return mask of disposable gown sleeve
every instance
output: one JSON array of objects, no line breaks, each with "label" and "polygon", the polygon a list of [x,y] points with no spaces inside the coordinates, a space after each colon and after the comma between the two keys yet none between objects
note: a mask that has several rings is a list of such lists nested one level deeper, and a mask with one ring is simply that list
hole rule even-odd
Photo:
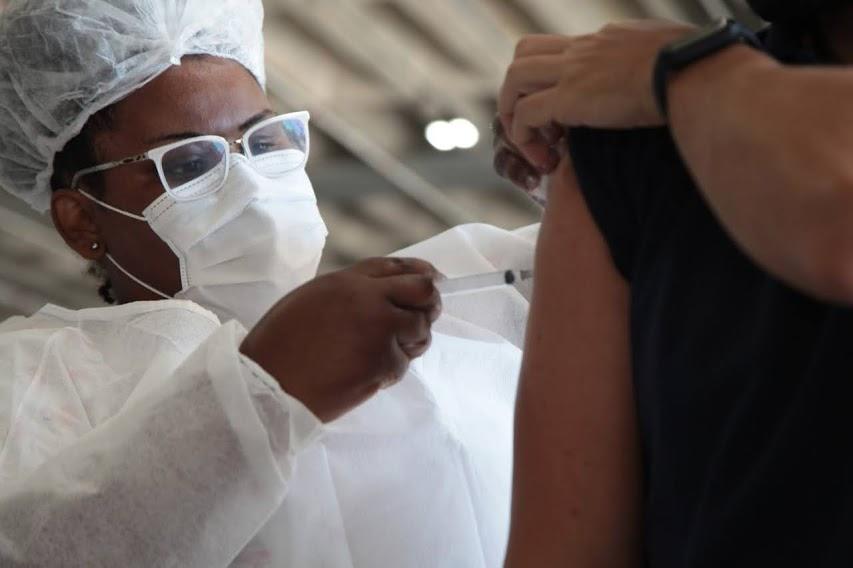
[{"label": "disposable gown sleeve", "polygon": [[232,322],[219,328],[169,377],[145,378],[157,384],[141,385],[143,396],[132,396],[120,412],[23,477],[3,480],[0,489],[0,566],[66,567],[71,566],[155,566],[208,567],[227,566],[267,521],[284,499],[297,454],[321,434],[321,425],[297,400],[286,395],[266,373],[238,352],[244,329]]},{"label": "disposable gown sleeve", "polygon": [[[539,223],[511,231],[486,224],[468,224],[458,226],[427,240],[397,252],[393,256],[415,257],[426,260],[434,264],[439,271],[451,278],[500,270],[515,269],[525,270],[533,268],[536,242],[538,238]],[[518,347],[523,348],[530,299],[532,294],[532,280],[514,286],[443,298],[443,314],[468,323],[498,335]]]}]

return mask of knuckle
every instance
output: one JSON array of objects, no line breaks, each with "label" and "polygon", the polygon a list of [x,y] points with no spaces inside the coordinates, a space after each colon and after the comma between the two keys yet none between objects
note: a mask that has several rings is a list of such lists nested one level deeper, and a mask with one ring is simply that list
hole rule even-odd
[{"label": "knuckle", "polygon": [[418,285],[418,292],[426,297],[432,297],[436,291],[435,282],[432,276],[427,275],[423,275],[417,279]]},{"label": "knuckle", "polygon": [[341,290],[348,294],[352,294],[354,286],[354,274],[345,270],[328,274],[314,280],[309,284],[316,290],[324,291],[331,290]]},{"label": "knuckle", "polygon": [[530,51],[531,45],[533,41],[532,36],[525,36],[517,40],[514,53],[517,56],[523,55]]},{"label": "knuckle", "polygon": [[394,259],[396,268],[406,272],[420,272],[424,270],[425,261],[416,258],[408,257],[400,257]]},{"label": "knuckle", "polygon": [[407,259],[396,257],[386,257],[382,259],[382,263],[384,268],[391,272],[397,271],[405,269],[409,261]]},{"label": "knuckle", "polygon": [[437,271],[433,264],[425,260],[421,259],[412,259],[412,267],[417,273],[431,281],[433,277],[437,272]]},{"label": "knuckle", "polygon": [[381,265],[378,263],[378,259],[374,258],[369,258],[357,262],[346,269],[335,273],[340,275],[347,274],[352,275],[356,274],[361,275],[368,275],[378,270]]},{"label": "knuckle", "polygon": [[507,73],[507,77],[510,78],[517,76],[524,65],[523,60],[517,59],[508,65]]}]

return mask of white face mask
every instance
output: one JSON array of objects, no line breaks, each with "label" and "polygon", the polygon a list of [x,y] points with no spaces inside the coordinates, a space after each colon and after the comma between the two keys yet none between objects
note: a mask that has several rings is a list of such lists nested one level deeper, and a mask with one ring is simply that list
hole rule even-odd
[{"label": "white face mask", "polygon": [[[141,217],[129,214],[96,200],[100,204],[125,215],[147,221],[157,235],[170,246],[180,262],[182,289],[174,298],[191,300],[216,313],[223,322],[236,319],[249,329],[278,301],[289,292],[315,277],[328,232],[318,209],[312,185],[304,169],[295,170],[273,180],[256,172],[242,155],[234,154],[232,158],[232,166],[224,186],[212,195],[191,201],[178,202],[165,193],[146,208]],[[170,297],[126,271],[111,255],[107,258],[129,277],[147,289],[165,298]]]}]

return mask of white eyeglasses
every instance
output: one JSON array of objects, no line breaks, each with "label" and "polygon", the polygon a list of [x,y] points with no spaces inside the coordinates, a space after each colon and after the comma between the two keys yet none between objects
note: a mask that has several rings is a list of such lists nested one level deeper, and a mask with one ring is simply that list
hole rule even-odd
[{"label": "white eyeglasses", "polygon": [[237,144],[250,163],[259,173],[268,177],[275,178],[305,166],[309,152],[309,112],[303,111],[276,116],[263,121],[249,129],[241,138],[230,142],[221,136],[203,136],[191,138],[156,148],[142,154],[84,169],[77,172],[72,179],[71,188],[78,189],[78,182],[83,176],[112,169],[124,165],[149,160],[154,162],[165,191],[177,201],[188,201],[216,193],[224,185],[231,165],[231,144]]}]

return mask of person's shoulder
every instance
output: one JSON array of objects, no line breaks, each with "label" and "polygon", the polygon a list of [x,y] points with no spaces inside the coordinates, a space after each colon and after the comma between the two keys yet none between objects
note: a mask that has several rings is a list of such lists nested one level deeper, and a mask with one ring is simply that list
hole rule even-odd
[{"label": "person's shoulder", "polygon": [[38,311],[29,316],[21,315],[12,316],[0,323],[0,336],[7,336],[10,334],[26,332],[32,332],[40,330],[45,331],[60,329],[65,325],[51,314],[51,309],[56,306],[46,305]]},{"label": "person's shoulder", "polygon": [[13,331],[21,328],[26,326],[26,323],[28,318],[24,316],[13,316],[0,322],[0,334]]},{"label": "person's shoulder", "polygon": [[65,325],[45,312],[47,306],[30,316],[13,316],[0,323],[0,383],[6,384],[10,380],[14,379],[16,374],[23,369],[31,369],[33,373],[50,349],[58,334],[62,333]]},{"label": "person's shoulder", "polygon": [[0,324],[0,348],[9,348],[24,343],[31,349],[37,349],[40,344],[47,345],[56,340],[58,334],[63,336],[62,344],[71,337],[77,337],[81,342],[94,348],[108,344],[115,348],[127,343],[129,348],[138,343],[148,343],[151,338],[163,340],[182,351],[195,345],[208,336],[221,325],[215,315],[191,302],[178,300],[163,300],[161,301],[139,302],[118,306],[95,307],[75,310],[48,304],[30,317],[13,317]]}]

